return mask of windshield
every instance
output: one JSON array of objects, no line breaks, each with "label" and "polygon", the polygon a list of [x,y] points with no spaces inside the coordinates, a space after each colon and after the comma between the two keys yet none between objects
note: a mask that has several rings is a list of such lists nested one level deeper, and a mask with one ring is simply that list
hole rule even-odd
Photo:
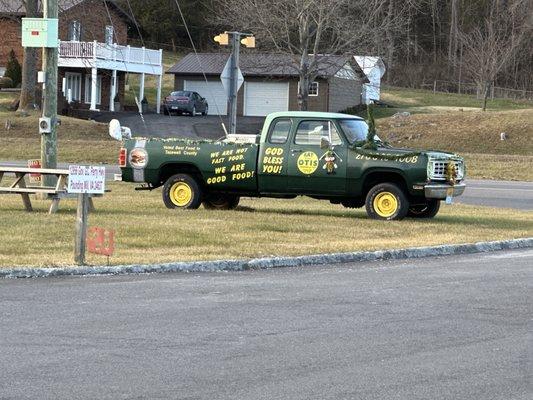
[{"label": "windshield", "polygon": [[[366,141],[368,132],[368,127],[367,123],[363,120],[355,119],[346,119],[344,120],[340,120],[339,122],[350,144],[353,144],[357,142]],[[374,140],[378,141],[380,140],[376,135]]]}]

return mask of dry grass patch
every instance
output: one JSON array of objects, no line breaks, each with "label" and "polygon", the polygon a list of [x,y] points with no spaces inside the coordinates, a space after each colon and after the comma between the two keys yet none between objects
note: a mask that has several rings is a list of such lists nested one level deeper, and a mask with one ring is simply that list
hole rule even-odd
[{"label": "dry grass patch", "polygon": [[[116,256],[111,259],[113,264],[130,263],[143,263],[232,258],[244,258],[277,255],[293,255],[382,249],[527,237],[533,235],[533,213],[462,205],[446,206],[434,221],[408,220],[396,222],[382,222],[368,219],[364,210],[351,210],[323,201],[301,198],[294,200],[256,199],[243,199],[238,209],[233,211],[212,211],[201,208],[194,211],[167,210],[162,204],[160,190],[152,192],[134,192],[132,184],[111,184],[112,192],[96,202],[97,212],[90,216],[90,225],[115,229],[117,236]],[[43,265],[71,265],[75,214],[75,201],[71,200],[63,203],[57,215],[45,214],[49,203],[44,201],[33,201],[37,212],[25,213],[19,196],[3,195],[0,204],[0,266]],[[93,264],[105,263],[103,257],[89,256],[89,262]]]},{"label": "dry grass patch", "polygon": [[[116,163],[117,156],[120,143],[110,138],[108,134],[107,124],[98,123],[93,121],[82,120],[64,116],[60,116],[61,124],[58,128],[58,157],[60,162],[95,163]],[[38,131],[38,119],[41,112],[34,111],[28,116],[23,116],[7,110],[9,103],[15,98],[16,94],[10,93],[5,93],[0,95],[0,160],[22,160],[40,158],[40,135]],[[5,129],[6,120],[10,120],[10,130]]]}]

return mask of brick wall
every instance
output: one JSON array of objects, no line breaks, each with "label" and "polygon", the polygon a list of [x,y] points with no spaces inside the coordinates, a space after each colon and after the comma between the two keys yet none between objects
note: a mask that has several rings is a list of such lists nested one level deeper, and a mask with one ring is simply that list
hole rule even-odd
[{"label": "brick wall", "polygon": [[361,99],[362,85],[360,80],[351,80],[333,77],[329,81],[329,102],[328,111],[334,112],[338,112],[357,105],[361,103]]},{"label": "brick wall", "polygon": [[127,44],[127,25],[122,15],[111,6],[108,6],[111,22],[103,1],[95,0],[87,0],[61,13],[59,20],[59,38],[62,40],[68,40],[69,25],[71,21],[78,20],[81,24],[81,41],[92,41],[105,42],[105,27],[108,25],[114,25],[114,41],[119,44]]},{"label": "brick wall", "polygon": [[19,62],[22,64],[23,56],[23,49],[21,45],[21,29],[20,20],[16,20],[8,18],[0,18],[0,30],[1,34],[0,47],[0,66],[5,68],[10,51],[13,49]]}]

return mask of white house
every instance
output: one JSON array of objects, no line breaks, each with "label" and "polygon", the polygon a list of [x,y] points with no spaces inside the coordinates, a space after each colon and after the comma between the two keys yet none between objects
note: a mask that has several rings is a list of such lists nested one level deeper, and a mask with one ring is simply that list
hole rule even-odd
[{"label": "white house", "polygon": [[385,64],[380,57],[374,56],[354,56],[357,63],[361,68],[370,82],[363,85],[362,99],[364,104],[369,104],[374,100],[380,100],[380,88],[381,80],[386,70]]}]

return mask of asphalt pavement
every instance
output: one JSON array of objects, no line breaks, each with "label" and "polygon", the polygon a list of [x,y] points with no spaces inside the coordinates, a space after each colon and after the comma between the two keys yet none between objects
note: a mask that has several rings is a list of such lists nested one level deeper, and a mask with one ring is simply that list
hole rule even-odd
[{"label": "asphalt pavement", "polygon": [[533,210],[533,182],[496,181],[484,180],[473,180],[469,179],[466,181],[467,187],[464,194],[457,198],[457,202],[461,203],[486,206],[504,208],[512,208],[524,210]]},{"label": "asphalt pavement", "polygon": [[0,280],[0,399],[337,399],[481,399],[531,399],[532,358],[531,333],[533,266],[533,249],[426,259],[250,271],[240,273],[143,275],[137,276]]}]

